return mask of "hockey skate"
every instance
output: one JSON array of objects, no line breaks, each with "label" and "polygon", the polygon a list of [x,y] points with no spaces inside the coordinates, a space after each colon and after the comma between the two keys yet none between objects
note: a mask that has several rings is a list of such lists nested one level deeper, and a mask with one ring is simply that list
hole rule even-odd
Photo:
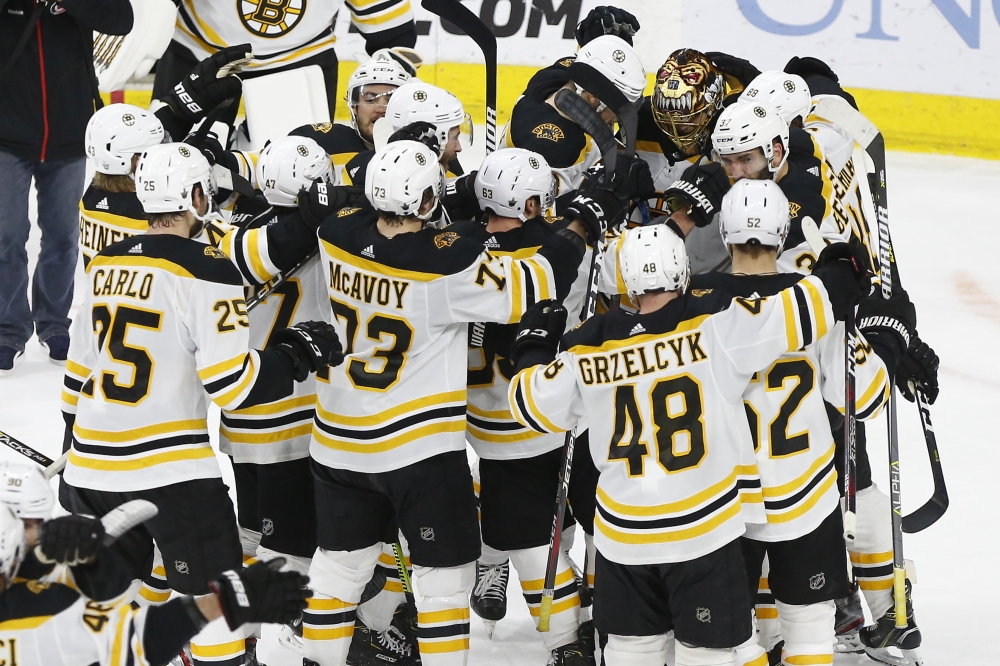
[{"label": "hockey skate", "polygon": [[300,621],[291,625],[283,625],[279,631],[277,640],[278,644],[300,656],[304,656],[305,653],[302,635],[302,625]]},{"label": "hockey skate", "polygon": [[243,666],[267,666],[259,661],[256,654],[258,639],[254,637],[249,637],[245,639],[245,652],[243,660]]},{"label": "hockey skate", "polygon": [[413,666],[421,663],[416,638],[415,628],[411,624],[405,604],[397,610],[390,626],[385,632],[377,632],[367,627],[359,619],[355,625],[354,634],[347,658],[347,665],[352,666]]},{"label": "hockey skate", "polygon": [[552,649],[547,666],[595,666],[595,661],[593,652],[588,650],[581,642],[575,642]]},{"label": "hockey skate", "polygon": [[476,566],[477,581],[470,597],[471,609],[483,620],[489,638],[492,638],[497,622],[505,617],[507,608],[507,589],[510,565],[509,561],[499,565],[484,565],[477,561]]},{"label": "hockey skate", "polygon": [[[865,651],[871,659],[893,666],[923,666],[923,662],[916,650],[921,644],[921,634],[914,617],[912,602],[912,587],[908,578],[905,584],[905,592],[907,623],[906,627],[897,628],[895,624],[895,610],[891,607],[875,624],[862,628],[859,635]],[[897,656],[889,651],[893,646],[901,652],[902,657]]]},{"label": "hockey skate", "polygon": [[865,651],[859,637],[859,631],[864,624],[864,612],[862,607],[858,584],[853,582],[848,596],[835,600],[836,604],[835,630],[836,634],[835,654],[859,654]]}]

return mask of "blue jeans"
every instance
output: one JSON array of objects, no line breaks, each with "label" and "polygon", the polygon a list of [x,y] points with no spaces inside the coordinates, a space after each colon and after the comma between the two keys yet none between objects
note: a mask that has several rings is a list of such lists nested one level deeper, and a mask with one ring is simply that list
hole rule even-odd
[{"label": "blue jeans", "polygon": [[[34,331],[40,341],[59,335],[68,335],[70,320],[68,316],[74,293],[74,281],[78,255],[79,215],[78,205],[84,189],[86,158],[47,162],[37,162],[21,159],[0,149],[0,344],[22,350]],[[26,248],[30,230],[28,203],[32,177],[37,188],[38,224],[42,233],[40,251],[32,282],[31,305],[28,299],[28,258]]]}]

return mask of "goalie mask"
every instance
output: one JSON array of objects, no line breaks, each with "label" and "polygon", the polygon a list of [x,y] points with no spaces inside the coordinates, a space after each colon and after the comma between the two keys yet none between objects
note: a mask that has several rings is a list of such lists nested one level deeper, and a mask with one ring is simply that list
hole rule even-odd
[{"label": "goalie mask", "polygon": [[[136,169],[136,193],[146,213],[172,213],[190,211],[198,221],[203,221],[215,215],[214,211],[215,181],[208,161],[198,149],[183,143],[167,143],[149,148],[142,155]],[[199,215],[193,201],[194,186],[199,184],[208,204],[208,209],[204,215]]]},{"label": "goalie mask", "polygon": [[803,78],[794,74],[789,74],[779,70],[772,70],[761,73],[746,87],[739,97],[739,101],[761,101],[769,103],[775,107],[785,122],[791,126],[795,119],[800,119],[803,125],[812,108],[812,102],[810,89]]},{"label": "goalie mask", "polygon": [[312,138],[293,136],[287,136],[271,141],[260,153],[256,167],[256,178],[258,186],[269,203],[275,206],[296,207],[298,194],[304,188],[309,188],[315,180],[322,178],[332,182],[331,164],[329,155]]},{"label": "goalie mask", "polygon": [[449,140],[450,131],[456,127],[460,127],[460,135],[467,135],[467,142],[471,145],[473,138],[473,127],[470,115],[466,113],[461,102],[456,96],[441,88],[418,80],[414,80],[400,87],[394,92],[387,108],[385,117],[389,120],[394,132],[414,122],[423,121],[435,125],[439,147],[438,159],[443,155]]},{"label": "goalie mask", "polygon": [[780,186],[772,180],[758,180],[742,179],[735,183],[723,199],[720,214],[720,231],[723,243],[728,247],[732,245],[755,244],[768,247],[775,247],[780,254],[787,236],[790,224],[789,203]]},{"label": "goalie mask", "polygon": [[477,173],[475,183],[476,193],[481,209],[491,211],[498,216],[527,220],[525,213],[528,200],[537,195],[542,213],[551,208],[555,200],[556,182],[548,163],[540,154],[520,148],[505,148],[492,153],[484,159]]},{"label": "goalie mask", "polygon": [[6,504],[18,518],[33,520],[46,520],[50,518],[55,502],[55,497],[48,480],[37,465],[26,463],[17,463],[6,461],[0,464],[0,503]]},{"label": "goalie mask", "polygon": [[[442,169],[434,152],[422,143],[409,140],[391,142],[373,156],[367,167],[365,182],[365,195],[376,210],[393,214],[425,220],[429,219],[437,209],[441,195]],[[427,190],[430,190],[431,206],[425,213],[419,213]]]},{"label": "goalie mask", "polygon": [[721,109],[726,93],[726,85],[724,76],[703,53],[692,49],[679,49],[670,55],[658,72],[651,100],[651,109],[655,123],[685,154],[693,154],[700,151],[709,134],[711,124]]},{"label": "goalie mask", "polygon": [[132,162],[134,155],[142,153],[145,149],[164,142],[164,130],[158,118],[147,110],[128,104],[119,103],[108,105],[95,112],[88,122],[85,134],[86,153],[94,163],[97,172],[108,175],[127,175],[132,173]]},{"label": "goalie mask", "polygon": [[665,225],[659,224],[628,229],[625,233],[619,253],[619,260],[621,277],[630,295],[639,295],[647,292],[679,290],[683,293],[687,289],[690,278],[690,266],[683,240],[670,228]]}]

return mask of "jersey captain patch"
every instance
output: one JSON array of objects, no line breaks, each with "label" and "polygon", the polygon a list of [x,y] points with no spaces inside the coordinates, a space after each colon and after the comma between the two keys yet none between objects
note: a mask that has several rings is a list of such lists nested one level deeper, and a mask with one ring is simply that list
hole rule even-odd
[{"label": "jersey captain patch", "polygon": [[236,0],[238,13],[245,28],[255,35],[267,38],[275,38],[283,36],[292,30],[300,21],[305,11],[307,0]]},{"label": "jersey captain patch", "polygon": [[557,142],[566,137],[565,134],[561,128],[554,124],[550,123],[544,123],[534,128],[532,132],[537,138]]}]

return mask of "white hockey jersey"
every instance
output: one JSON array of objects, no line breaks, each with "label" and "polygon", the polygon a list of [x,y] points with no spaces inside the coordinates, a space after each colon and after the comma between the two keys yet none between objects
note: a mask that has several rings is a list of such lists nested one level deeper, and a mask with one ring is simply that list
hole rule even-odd
[{"label": "white hockey jersey", "polygon": [[105,247],[119,241],[145,232],[148,228],[147,216],[134,192],[106,192],[91,185],[85,192],[79,204],[80,216],[80,226],[79,243],[85,266]]},{"label": "white hockey jersey", "polygon": [[595,521],[595,544],[604,557],[624,565],[686,561],[708,554],[744,534],[745,523],[764,521],[761,487],[742,395],[754,373],[767,367],[783,354],[809,344],[826,333],[834,316],[821,280],[812,276],[777,295],[757,302],[733,301],[715,292],[682,296],[654,313],[631,315],[620,310],[597,316],[566,336],[555,360],[547,366],[534,366],[517,374],[510,386],[510,407],[519,422],[546,433],[590,425],[590,452],[600,473]]},{"label": "white hockey jersey", "polygon": [[[428,229],[387,238],[378,233],[374,211],[347,208],[323,224],[319,231],[321,259],[335,324],[347,354],[344,364],[331,370],[329,383],[317,383],[317,411],[310,455],[322,465],[364,472],[387,472],[444,452],[465,450],[468,321],[516,322],[531,303],[556,296],[556,270],[541,253],[520,259],[486,253],[480,243],[448,230]],[[570,243],[554,234],[549,242]]]},{"label": "white hockey jersey", "polygon": [[102,251],[88,266],[84,303],[73,325],[63,393],[63,411],[75,415],[73,441],[64,478],[74,486],[117,492],[147,489],[199,478],[219,477],[221,473],[209,440],[207,425],[207,396],[226,410],[242,405],[261,375],[262,361],[257,351],[248,349],[248,324],[241,277],[225,255],[214,247],[173,235],[146,235],[129,238]]},{"label": "white hockey jersey", "polygon": [[351,14],[352,23],[365,35],[398,27],[412,20],[413,14],[409,0],[345,0],[310,1],[306,0],[233,0],[226,2],[211,0],[180,0],[174,40],[191,50],[197,59],[201,60],[226,47],[250,42],[255,59],[247,66],[251,71],[272,69],[289,65],[332,48],[335,42],[334,23],[342,4],[346,4]]}]

